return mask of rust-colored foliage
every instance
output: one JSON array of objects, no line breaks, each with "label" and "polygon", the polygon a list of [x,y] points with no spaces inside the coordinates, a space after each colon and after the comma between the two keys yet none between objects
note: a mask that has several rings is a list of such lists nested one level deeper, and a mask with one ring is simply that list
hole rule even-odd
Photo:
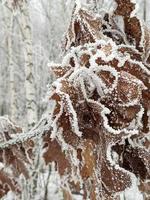
[{"label": "rust-colored foliage", "polygon": [[[127,148],[125,143],[125,139],[130,137],[133,142],[137,139],[139,143],[144,138],[148,131],[149,127],[147,118],[148,114],[150,98],[148,93],[150,87],[149,82],[150,74],[145,61],[145,51],[147,42],[146,37],[148,37],[145,32],[139,19],[133,15],[135,5],[129,1],[116,1],[117,5],[114,15],[104,19],[105,23],[100,18],[101,26],[104,30],[111,27],[118,30],[113,21],[118,15],[122,17],[124,22],[124,34],[128,42],[128,46],[123,38],[119,40],[115,38],[113,34],[102,34],[96,38],[99,42],[89,37],[83,37],[85,29],[79,28],[82,24],[84,17],[78,17],[78,28],[74,29],[76,18],[73,14],[73,16],[67,37],[69,42],[66,46],[66,48],[73,46],[75,47],[67,58],[68,65],[73,67],[69,75],[61,79],[61,88],[59,85],[59,91],[61,95],[54,95],[59,97],[59,110],[57,106],[55,107],[60,116],[57,126],[62,128],[61,135],[63,142],[72,146],[77,153],[81,168],[79,168],[81,177],[83,181],[84,194],[84,198],[99,199],[102,195],[105,199],[114,198],[114,194],[124,190],[132,184],[129,171],[133,173],[143,181],[147,179],[149,175],[149,166],[150,160],[149,155],[143,144],[140,148],[129,143]],[[79,131],[82,131],[82,137],[78,136],[74,130],[70,121],[73,120],[71,113],[67,112],[65,107],[70,101],[77,116]],[[121,168],[115,169],[116,165],[111,160],[111,152],[115,151],[123,156],[123,160],[119,162]],[[62,79],[70,82],[67,84],[69,89],[71,83],[74,88],[72,91],[78,91],[73,98],[67,90],[62,92],[63,84]],[[117,151],[117,145],[124,142],[123,150]],[[65,95],[69,95],[69,102],[65,102]],[[103,115],[105,108],[109,108],[109,112]],[[60,115],[60,105],[65,105]],[[68,153],[66,153],[66,159],[70,161],[70,157],[67,157]],[[113,145],[113,151],[110,146]],[[103,36],[107,35],[107,39]],[[113,39],[113,43],[109,38]],[[75,96],[77,101],[75,102]]]},{"label": "rust-colored foliage", "polygon": [[[1,197],[5,194],[10,190],[11,190],[14,192],[20,192],[19,186],[16,179],[18,178],[20,174],[22,174],[27,178],[29,177],[28,174],[26,167],[26,163],[28,162],[25,154],[25,150],[22,145],[20,145],[16,144],[16,145],[5,148],[0,150],[0,163],[2,163],[2,165],[0,169],[0,197]],[[0,141],[3,142],[12,139],[12,135],[16,134],[17,133],[22,132],[22,130],[11,122],[9,119],[1,117],[0,120]]]},{"label": "rust-colored foliage", "polygon": [[[74,193],[82,194],[83,199],[88,199],[97,200],[102,198],[108,200],[119,199],[118,192],[122,192],[132,187],[137,176],[140,182],[139,188],[148,200],[149,195],[147,181],[150,175],[149,171],[150,167],[149,144],[148,136],[149,130],[150,95],[149,91],[150,87],[150,72],[148,67],[149,59],[149,32],[134,14],[135,5],[129,0],[122,1],[116,0],[117,6],[112,16],[106,14],[104,18],[96,16],[85,9],[75,8],[73,14],[71,22],[66,39],[65,48],[67,54],[60,65],[53,65],[51,68],[57,80],[52,85],[51,91],[49,99],[55,103],[54,109],[52,115],[51,129],[43,136],[44,146],[44,150],[43,157],[46,164],[54,162],[59,173],[62,179],[62,189],[64,193],[64,198],[69,200],[73,198]],[[124,27],[124,33],[119,29],[115,20],[118,16],[123,19]],[[23,165],[18,172],[26,175]],[[25,156],[22,151],[21,144],[19,153]],[[67,189],[63,182],[67,180]],[[10,149],[18,148],[17,144]],[[32,159],[32,150],[30,153]],[[12,152],[8,153],[13,156]]]},{"label": "rust-colored foliage", "polygon": [[80,45],[83,45],[90,42],[96,42],[94,41],[101,38],[101,30],[102,22],[100,17],[97,17],[93,14],[88,11],[86,11],[83,9],[77,9],[76,6],[75,6],[71,21],[69,28],[68,33],[65,38],[65,50],[68,50],[71,46],[76,47]]}]

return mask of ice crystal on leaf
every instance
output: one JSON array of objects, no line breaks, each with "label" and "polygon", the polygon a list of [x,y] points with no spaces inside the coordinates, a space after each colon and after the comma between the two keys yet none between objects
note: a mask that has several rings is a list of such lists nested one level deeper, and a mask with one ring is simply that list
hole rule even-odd
[{"label": "ice crystal on leaf", "polygon": [[[25,138],[25,134],[21,134],[20,139],[21,144],[16,143],[11,147],[12,140],[8,141],[10,145],[3,146],[2,152],[10,148],[14,148],[19,147],[23,149],[30,146],[30,151],[25,153],[25,160],[29,157],[31,160],[37,136],[42,138],[43,146],[42,156],[46,165],[55,162],[55,167],[60,176],[63,194],[65,199],[73,199],[75,194],[81,195],[83,199],[90,199],[94,200],[103,199],[119,199],[119,194],[125,191],[132,191],[135,187],[138,191],[137,181],[139,181],[139,190],[143,192],[144,198],[148,198],[147,182],[150,175],[150,159],[148,151],[149,147],[148,132],[149,134],[150,96],[149,90],[150,86],[150,73],[148,65],[149,61],[149,32],[135,15],[135,5],[133,1],[127,0],[124,1],[116,0],[116,9],[112,14],[106,13],[104,17],[88,11],[84,8],[77,6],[74,9],[68,32],[65,38],[65,49],[66,53],[61,64],[51,64],[50,69],[54,74],[57,80],[52,84],[49,96],[49,100],[54,102],[54,108],[50,116],[46,116],[45,122],[40,126],[35,127]],[[23,167],[19,173],[24,173]],[[119,21],[121,21],[122,27],[119,26]],[[14,179],[17,177],[13,174]]]}]

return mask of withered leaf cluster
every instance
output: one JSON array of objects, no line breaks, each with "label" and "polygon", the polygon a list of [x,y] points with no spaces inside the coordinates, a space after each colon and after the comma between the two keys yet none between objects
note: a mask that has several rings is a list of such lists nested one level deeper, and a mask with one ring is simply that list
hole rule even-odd
[{"label": "withered leaf cluster", "polygon": [[[49,99],[55,103],[54,109],[52,115],[52,120],[51,129],[43,137],[44,147],[43,145],[44,152],[43,156],[46,165],[50,163],[55,162],[58,171],[62,179],[62,189],[65,199],[73,199],[73,194],[79,194],[83,196],[83,199],[89,199],[93,200],[104,199],[108,200],[115,199],[119,199],[119,193],[129,189],[139,182],[137,186],[142,193],[145,199],[149,199],[150,195],[149,189],[150,167],[149,142],[150,88],[150,74],[149,67],[150,61],[149,50],[149,41],[150,33],[148,29],[138,18],[135,14],[135,4],[129,0],[116,0],[116,9],[112,14],[106,13],[104,17],[92,13],[83,8],[79,8],[75,7],[67,34],[65,40],[65,50],[66,54],[62,62],[63,64],[51,66],[51,71],[55,74],[56,80],[52,85]],[[15,190],[21,192],[16,184],[16,179],[22,172],[27,179],[29,176],[25,166],[28,164],[27,153],[32,159],[32,149],[34,146],[34,140],[28,141],[24,144],[14,146],[0,151],[0,156],[1,162],[12,166],[11,182],[3,170],[0,171],[0,179],[3,184],[3,189],[0,193],[1,196],[9,190]],[[23,150],[28,147],[29,151]],[[20,161],[20,154],[23,156]]]}]

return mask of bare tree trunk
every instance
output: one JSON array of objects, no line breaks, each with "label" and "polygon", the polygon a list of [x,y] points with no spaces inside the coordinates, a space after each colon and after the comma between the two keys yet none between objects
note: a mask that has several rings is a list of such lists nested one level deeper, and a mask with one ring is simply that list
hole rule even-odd
[{"label": "bare tree trunk", "polygon": [[[8,8],[4,6],[2,10],[3,12],[3,19],[6,29],[6,48],[7,58],[8,64],[7,62],[9,74],[8,75],[9,79],[8,77],[9,85],[8,83],[9,91],[9,95],[10,93],[9,100],[9,111],[11,118],[11,119],[15,121],[17,113],[16,97],[15,76],[15,69],[13,53],[13,41],[14,17],[13,12],[8,9]],[[6,71],[8,70],[6,69],[5,69]]]},{"label": "bare tree trunk", "polygon": [[150,6],[150,1],[148,0],[139,0],[138,2],[140,7],[139,11],[139,15],[141,19],[143,19],[146,23],[146,24],[150,25],[150,16],[149,12]]},{"label": "bare tree trunk", "polygon": [[149,26],[150,24],[150,15],[149,11],[150,7],[150,1],[148,0],[146,0],[144,1],[145,5],[145,21]]},{"label": "bare tree trunk", "polygon": [[8,40],[8,48],[9,62],[9,66],[10,82],[10,111],[12,120],[15,120],[16,114],[17,114],[16,99],[15,82],[15,72],[13,58],[13,31],[14,21],[14,17],[12,13],[11,12],[11,16],[10,17],[8,31],[9,29]]},{"label": "bare tree trunk", "polygon": [[37,121],[37,111],[36,98],[35,81],[34,77],[33,60],[32,38],[32,32],[30,22],[30,16],[29,12],[28,3],[27,1],[23,1],[23,2],[19,4],[20,11],[21,15],[21,17],[19,20],[22,32],[23,39],[24,43],[24,47],[25,65],[25,81],[26,99],[27,118],[28,127],[29,129],[34,126]]}]

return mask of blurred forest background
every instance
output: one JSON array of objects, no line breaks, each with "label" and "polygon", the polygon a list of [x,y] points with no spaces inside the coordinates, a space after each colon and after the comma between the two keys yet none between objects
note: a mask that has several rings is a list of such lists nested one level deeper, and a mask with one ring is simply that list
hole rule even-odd
[{"label": "blurred forest background", "polygon": [[[48,63],[53,62],[59,63],[63,54],[61,47],[63,44],[63,37],[70,21],[71,15],[75,0],[1,0],[0,3],[0,78],[0,115],[9,115],[13,121],[17,122],[17,124],[26,129],[32,127],[42,115],[46,107],[46,96],[48,84],[50,84],[53,80],[48,67]],[[113,2],[113,0],[84,0],[80,2],[87,3],[91,9],[95,9],[99,12],[111,11]],[[146,24],[150,25],[150,0],[137,0],[138,4],[138,14],[140,18],[146,22]]]}]

